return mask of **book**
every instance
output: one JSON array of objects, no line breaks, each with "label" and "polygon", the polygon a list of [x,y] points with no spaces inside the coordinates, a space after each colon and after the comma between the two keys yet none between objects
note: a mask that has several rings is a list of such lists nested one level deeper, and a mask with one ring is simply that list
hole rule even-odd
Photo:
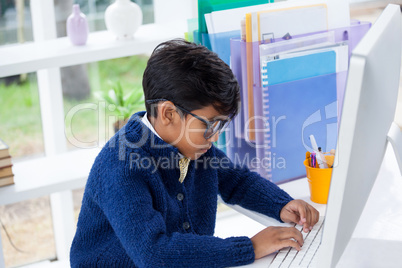
[{"label": "book", "polygon": [[0,159],[5,157],[10,156],[9,151],[9,147],[4,141],[0,139]]},{"label": "book", "polygon": [[9,167],[0,168],[0,178],[2,178],[6,177],[11,176],[13,175],[12,168],[11,166],[7,166]]},{"label": "book", "polygon": [[9,157],[0,158],[0,168],[7,167],[12,165],[11,156],[7,156]]},{"label": "book", "polygon": [[2,178],[0,180],[0,187],[8,185],[10,185],[14,184],[14,176],[10,176]]}]

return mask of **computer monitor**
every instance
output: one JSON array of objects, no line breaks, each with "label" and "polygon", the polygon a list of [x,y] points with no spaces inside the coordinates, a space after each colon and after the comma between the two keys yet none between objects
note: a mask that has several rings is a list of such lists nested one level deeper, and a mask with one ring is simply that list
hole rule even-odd
[{"label": "computer monitor", "polygon": [[[393,122],[396,108],[400,77],[402,41],[401,8],[397,5],[388,5],[368,32],[353,51],[351,56],[338,136],[338,143],[336,151],[336,161],[333,169],[321,244],[317,254],[318,262],[316,267],[335,267],[339,261],[348,244],[359,219],[362,213],[380,169],[388,141],[392,144],[402,175],[402,129]],[[272,221],[267,216],[236,206],[230,206],[264,225],[272,225]]]},{"label": "computer monitor", "polygon": [[401,130],[393,122],[397,101],[400,74],[401,58],[401,11],[399,5],[388,5],[369,31],[360,42],[353,52],[350,61],[349,71],[340,124],[336,157],[337,161],[333,170],[321,246],[318,252],[318,267],[335,267],[343,253],[350,239],[362,212],[379,171],[385,152],[388,138],[394,146],[401,169],[402,139]]}]

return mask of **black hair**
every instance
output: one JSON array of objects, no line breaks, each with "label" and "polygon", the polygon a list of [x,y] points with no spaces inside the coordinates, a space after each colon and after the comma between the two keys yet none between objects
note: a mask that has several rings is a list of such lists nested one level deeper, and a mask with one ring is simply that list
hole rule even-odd
[{"label": "black hair", "polygon": [[[184,108],[190,111],[196,110],[211,105],[222,115],[234,116],[239,112],[240,94],[240,87],[229,66],[220,59],[217,54],[211,51],[204,46],[191,43],[181,39],[175,39],[160,44],[156,47],[148,61],[143,77],[143,87],[145,100],[167,99],[176,105]],[[155,117],[157,116],[157,106],[146,102],[146,109],[148,114]]]}]

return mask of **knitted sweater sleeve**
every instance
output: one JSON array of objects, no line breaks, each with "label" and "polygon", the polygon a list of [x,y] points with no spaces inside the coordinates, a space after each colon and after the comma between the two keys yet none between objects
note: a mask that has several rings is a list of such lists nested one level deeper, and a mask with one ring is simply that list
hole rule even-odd
[{"label": "knitted sweater sleeve", "polygon": [[223,163],[218,171],[219,183],[219,191],[222,198],[226,203],[239,205],[247,209],[255,211],[274,218],[282,222],[280,218],[280,211],[285,205],[293,199],[293,198],[275,184],[264,178],[255,172],[250,171],[247,167],[233,164],[223,152],[216,148],[215,148],[218,159]]},{"label": "knitted sweater sleeve", "polygon": [[163,202],[163,200],[156,200],[150,189],[149,181],[150,177],[149,171],[136,172],[132,174],[131,170],[120,170],[101,180],[105,182],[98,199],[104,213],[125,250],[138,267],[223,267],[244,265],[254,262],[254,251],[251,241],[248,237],[235,237],[224,239],[211,236],[202,236],[197,234],[176,232],[167,234],[165,220],[160,212],[156,210],[154,202]]}]

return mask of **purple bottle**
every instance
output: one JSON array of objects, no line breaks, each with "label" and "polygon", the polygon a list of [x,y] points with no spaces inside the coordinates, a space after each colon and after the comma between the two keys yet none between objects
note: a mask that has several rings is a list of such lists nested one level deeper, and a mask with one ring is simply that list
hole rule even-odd
[{"label": "purple bottle", "polygon": [[78,4],[74,4],[72,14],[68,17],[67,22],[67,35],[74,46],[75,45],[85,45],[87,41],[89,30],[88,24],[86,18],[86,17],[82,12],[81,14],[80,8]]}]

